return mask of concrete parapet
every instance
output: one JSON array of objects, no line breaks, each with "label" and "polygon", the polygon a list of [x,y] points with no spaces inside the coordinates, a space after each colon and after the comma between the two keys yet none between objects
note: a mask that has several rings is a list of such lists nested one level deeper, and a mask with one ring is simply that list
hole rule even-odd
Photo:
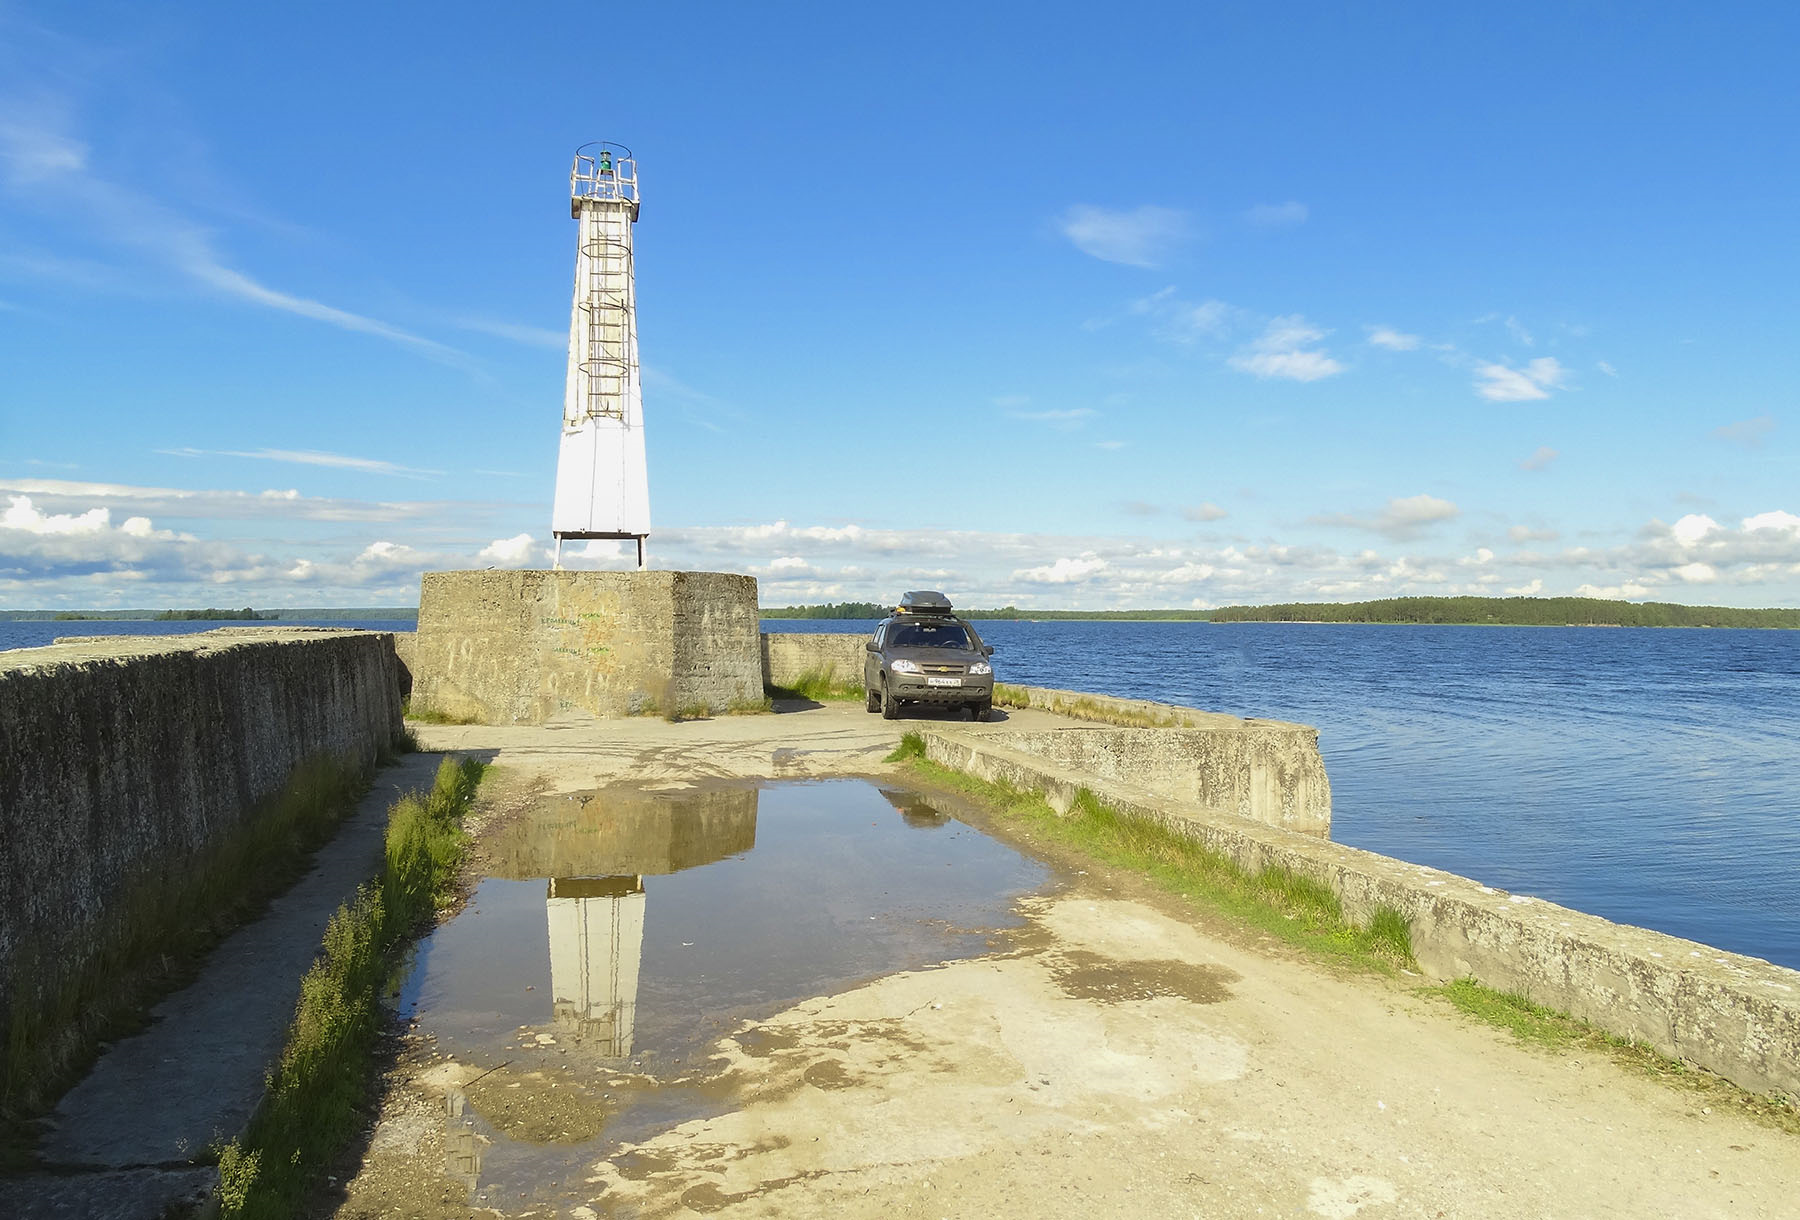
[{"label": "concrete parapet", "polygon": [[606,717],[704,708],[716,712],[763,699],[756,584],[752,577],[720,573],[652,571],[617,572],[492,570],[427,573],[422,578],[419,623],[413,650],[413,707],[458,719],[491,724],[540,724],[570,712]]},{"label": "concrete parapet", "polygon": [[789,687],[804,676],[817,675],[846,684],[862,685],[864,678],[865,645],[871,637],[865,633],[764,633],[760,636],[764,684],[774,687]]},{"label": "concrete parapet", "polygon": [[1331,818],[1331,790],[1313,727],[1283,722],[1245,718],[1173,705],[1044,688],[1007,686],[1004,702],[1050,711],[1091,722],[1093,726],[1027,732],[990,730],[983,738],[1101,783],[1116,785],[1308,834],[1329,837]]},{"label": "concrete parapet", "polygon": [[7,1012],[23,957],[53,953],[66,973],[78,972],[96,946],[92,931],[130,887],[149,876],[177,875],[212,843],[247,820],[257,802],[281,789],[298,763],[325,754],[369,766],[401,733],[397,667],[390,634],[357,631],[270,627],[220,629],[191,635],[72,637],[46,647],[0,653],[0,943],[0,1016]]},{"label": "concrete parapet", "polygon": [[1231,859],[1251,873],[1278,866],[1326,885],[1337,895],[1348,917],[1362,925],[1382,906],[1397,910],[1410,926],[1413,951],[1424,973],[1437,980],[1469,978],[1571,1014],[1615,1035],[1642,1040],[1664,1054],[1700,1065],[1753,1092],[1800,1096],[1800,972],[1660,933],[1619,924],[1527,896],[1507,893],[1457,875],[1397,860],[1240,817],[1096,784],[1091,776],[993,741],[988,734],[925,729],[926,758],[975,777],[1041,791],[1058,811],[1066,811],[1085,786],[1122,814],[1161,826]]}]

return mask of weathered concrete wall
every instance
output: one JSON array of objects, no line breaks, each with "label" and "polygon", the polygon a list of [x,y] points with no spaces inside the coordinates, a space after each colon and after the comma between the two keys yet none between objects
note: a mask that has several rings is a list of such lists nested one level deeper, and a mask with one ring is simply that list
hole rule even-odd
[{"label": "weathered concrete wall", "polygon": [[20,960],[43,952],[78,970],[111,903],[143,878],[177,873],[224,833],[243,824],[258,801],[280,790],[296,765],[322,753],[370,765],[401,733],[397,666],[390,634],[291,628],[228,628],[184,636],[71,638],[47,647],[0,653],[0,1015],[7,1013]]},{"label": "weathered concrete wall", "polygon": [[399,689],[403,698],[409,697],[412,690],[412,673],[416,643],[416,632],[394,632],[393,636],[395,653],[399,667]]},{"label": "weathered concrete wall", "polygon": [[927,758],[965,773],[1044,792],[1053,807],[1067,811],[1081,787],[1091,788],[1123,814],[1157,824],[1223,854],[1252,872],[1276,865],[1317,880],[1337,894],[1349,918],[1364,925],[1379,906],[1395,908],[1410,925],[1414,953],[1425,973],[1438,981],[1467,977],[1575,1015],[1617,1035],[1640,1039],[1665,1054],[1691,1061],[1754,1092],[1800,1095],[1800,972],[1651,931],[1622,925],[1526,896],[1507,893],[1461,877],[1234,816],[1106,788],[1087,775],[999,745],[986,734],[926,729]]},{"label": "weathered concrete wall", "polygon": [[499,571],[427,572],[422,579],[419,625],[413,648],[413,708],[489,724],[541,723],[571,712],[610,717],[702,707],[717,711],[763,699],[756,586],[752,577],[720,573],[676,572]]},{"label": "weathered concrete wall", "polygon": [[843,682],[861,685],[864,679],[865,645],[870,637],[865,633],[762,633],[761,650],[764,684],[776,687],[788,687],[805,675],[818,674]]},{"label": "weathered concrete wall", "polygon": [[1317,743],[1317,731],[1307,726],[1196,713],[1200,727],[1089,727],[1028,732],[989,731],[984,737],[999,746],[1032,755],[1058,768],[1113,785],[1124,785],[1154,795],[1304,833],[1328,838],[1331,821],[1330,787]]}]

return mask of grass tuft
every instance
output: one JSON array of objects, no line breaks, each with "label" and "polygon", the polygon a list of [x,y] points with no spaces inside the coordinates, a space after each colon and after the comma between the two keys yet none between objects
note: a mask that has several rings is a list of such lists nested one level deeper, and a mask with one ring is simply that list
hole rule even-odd
[{"label": "grass tuft", "polygon": [[5,1135],[0,1167],[23,1168],[33,1139],[32,1124],[91,1064],[100,1044],[135,1031],[158,1000],[190,981],[206,953],[306,871],[312,851],[324,842],[367,789],[367,771],[350,761],[319,757],[299,765],[279,792],[260,803],[244,820],[189,864],[161,869],[122,888],[110,911],[97,925],[81,932],[88,951],[76,958],[52,947],[21,956],[12,1003],[0,1041],[0,1133]]},{"label": "grass tuft", "polygon": [[924,760],[926,747],[923,736],[917,732],[905,732],[902,737],[899,746],[883,760],[892,763],[913,760]]},{"label": "grass tuft", "polygon": [[443,725],[472,725],[482,723],[478,718],[465,715],[454,715],[427,705],[417,704],[409,697],[402,701],[402,713],[403,719],[422,724]]},{"label": "grass tuft", "polygon": [[219,1156],[221,1214],[230,1217],[283,1217],[292,1215],[326,1164],[361,1127],[372,1050],[381,1025],[381,996],[402,947],[416,928],[454,898],[454,877],[467,839],[461,825],[484,769],[477,759],[445,757],[429,792],[404,795],[390,810],[383,873],[334,914],[324,936],[321,953],[303,980],[287,1043],[263,1101],[242,1138],[225,1145]]}]

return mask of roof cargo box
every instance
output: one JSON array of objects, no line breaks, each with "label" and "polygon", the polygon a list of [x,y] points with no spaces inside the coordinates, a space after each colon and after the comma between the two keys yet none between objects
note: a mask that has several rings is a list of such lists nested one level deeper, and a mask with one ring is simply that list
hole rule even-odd
[{"label": "roof cargo box", "polygon": [[899,607],[900,612],[923,614],[950,614],[952,609],[949,599],[942,592],[930,591],[908,591],[903,595]]}]

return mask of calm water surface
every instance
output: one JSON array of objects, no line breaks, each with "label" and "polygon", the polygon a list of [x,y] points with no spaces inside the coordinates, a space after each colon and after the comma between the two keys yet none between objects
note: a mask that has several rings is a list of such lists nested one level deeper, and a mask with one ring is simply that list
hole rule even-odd
[{"label": "calm water surface", "polygon": [[[983,621],[976,626],[997,649],[996,670],[1003,681],[1155,699],[1239,714],[1292,720],[1316,726],[1333,789],[1333,840],[1472,877],[1491,885],[1800,968],[1800,631],[1526,628],[1361,625]],[[797,621],[764,624],[767,630],[863,631],[873,623]]]}]

